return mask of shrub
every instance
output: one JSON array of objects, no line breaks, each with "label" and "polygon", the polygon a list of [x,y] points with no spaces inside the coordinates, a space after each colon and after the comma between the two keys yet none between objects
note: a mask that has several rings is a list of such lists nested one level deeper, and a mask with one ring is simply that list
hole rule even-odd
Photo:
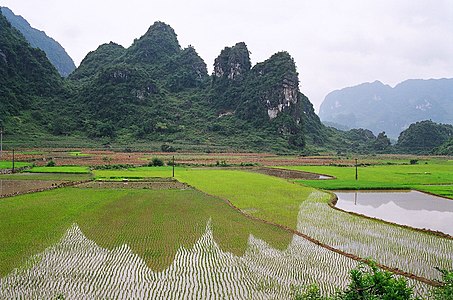
[{"label": "shrub", "polygon": [[45,165],[48,167],[52,167],[56,166],[56,165],[55,161],[51,160]]},{"label": "shrub", "polygon": [[436,269],[442,273],[442,282],[440,287],[433,290],[432,294],[432,298],[436,300],[453,300],[453,271],[449,271],[437,268]]},{"label": "shrub", "polygon": [[164,166],[164,163],[162,159],[155,157],[149,162],[148,166]]},{"label": "shrub", "polygon": [[[379,269],[375,262],[371,261],[367,263],[361,263],[357,268],[350,270],[350,277],[351,281],[345,290],[339,291],[332,297],[325,297],[321,295],[318,286],[314,285],[309,286],[295,295],[295,300],[365,300],[384,299],[407,300],[414,300],[419,299],[414,296],[412,288],[408,286],[406,279],[401,277],[397,278],[393,273]],[[446,294],[440,294],[439,298],[434,299],[453,299],[451,298],[445,298],[444,295],[451,295],[452,289],[445,288]],[[453,273],[444,272],[450,275],[450,283],[453,283]],[[445,286],[448,287],[447,282]],[[447,281],[448,278],[443,280]]]},{"label": "shrub", "polygon": [[174,152],[177,150],[172,146],[167,144],[163,144],[162,146],[161,144],[161,148],[162,152]]},{"label": "shrub", "polygon": [[411,159],[410,162],[411,165],[414,165],[418,163],[418,160],[416,159]]}]

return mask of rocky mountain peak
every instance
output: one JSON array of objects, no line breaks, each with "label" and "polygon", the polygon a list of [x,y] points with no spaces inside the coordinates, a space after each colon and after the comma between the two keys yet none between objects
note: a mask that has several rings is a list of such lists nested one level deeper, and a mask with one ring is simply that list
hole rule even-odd
[{"label": "rocky mountain peak", "polygon": [[149,27],[148,31],[129,48],[128,51],[135,59],[144,62],[148,62],[152,63],[161,61],[180,52],[181,50],[176,34],[172,27],[162,22],[158,21]]},{"label": "rocky mountain peak", "polygon": [[256,65],[253,69],[253,73],[259,78],[270,84],[265,91],[263,91],[261,98],[267,109],[267,113],[270,120],[275,119],[281,112],[298,103],[299,87],[298,72],[297,74],[295,63],[292,57],[286,52],[280,52],[275,54],[270,58],[264,62]]},{"label": "rocky mountain peak", "polygon": [[214,76],[218,78],[227,78],[231,80],[236,80],[244,77],[242,76],[249,71],[251,67],[249,52],[245,43],[244,42],[240,42],[232,47],[227,47],[222,50],[220,55],[215,59],[214,68]]}]

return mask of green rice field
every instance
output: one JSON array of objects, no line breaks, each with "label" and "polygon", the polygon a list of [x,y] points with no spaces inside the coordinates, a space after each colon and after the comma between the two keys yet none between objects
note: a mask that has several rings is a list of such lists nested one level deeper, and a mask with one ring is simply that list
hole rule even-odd
[{"label": "green rice field", "polygon": [[299,183],[317,188],[332,190],[371,189],[415,189],[453,198],[453,162],[445,160],[433,160],[414,165],[390,165],[358,166],[358,180],[355,180],[355,167],[321,166],[288,166],[283,168],[334,176],[336,179],[328,180],[298,180]]},{"label": "green rice field", "polygon": [[[0,169],[12,169],[12,162],[10,161],[0,161]],[[15,162],[14,166],[17,168],[27,167],[32,165],[31,163],[23,162]]]},{"label": "green rice field", "polygon": [[82,174],[89,174],[91,170],[87,167],[79,166],[54,166],[52,167],[44,166],[42,167],[34,167],[28,170],[26,170],[26,172],[33,173],[63,173]]},{"label": "green rice field", "polygon": [[[429,279],[439,279],[439,274],[434,267],[453,269],[453,240],[349,214],[329,207],[332,194],[317,189],[351,189],[358,184],[363,188],[425,189],[432,193],[451,196],[452,164],[431,161],[419,165],[384,165],[359,167],[359,180],[355,181],[355,168],[327,166],[323,167],[301,166],[286,168],[336,176],[337,179],[293,181],[253,172],[224,168],[175,168],[175,179],[186,184],[170,185],[170,189],[152,189],[146,185],[172,176],[173,167],[143,167],[90,171],[88,167],[68,166],[33,168],[27,173],[0,175],[0,180],[59,180],[78,181],[91,178],[98,181],[83,186],[63,188],[0,199],[0,298],[56,298],[60,296],[70,299],[85,297],[103,299],[117,298],[220,299],[291,299],[297,290],[316,282],[325,296],[348,283],[348,271],[357,265],[357,261],[329,250],[268,222],[286,226],[341,251],[363,258],[372,258],[381,264]],[[425,295],[430,287],[417,281],[408,280],[420,295]],[[100,188],[106,180],[115,182]],[[241,210],[233,209],[228,202]]]}]

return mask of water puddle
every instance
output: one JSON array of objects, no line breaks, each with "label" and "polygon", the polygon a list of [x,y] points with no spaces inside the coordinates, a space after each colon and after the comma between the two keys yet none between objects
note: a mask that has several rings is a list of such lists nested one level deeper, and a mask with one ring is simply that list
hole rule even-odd
[{"label": "water puddle", "polygon": [[395,223],[412,227],[436,231],[440,231],[453,236],[453,201],[416,191],[334,191],[338,198],[337,207],[343,210],[357,213]]}]

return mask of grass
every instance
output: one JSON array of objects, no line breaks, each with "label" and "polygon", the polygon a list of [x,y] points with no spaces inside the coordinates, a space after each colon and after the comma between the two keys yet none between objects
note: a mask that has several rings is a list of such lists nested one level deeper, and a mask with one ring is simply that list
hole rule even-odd
[{"label": "grass", "polygon": [[87,167],[79,166],[60,166],[48,167],[44,166],[42,167],[34,167],[28,170],[26,170],[26,172],[35,173],[62,173],[81,174],[89,174],[91,170]]},{"label": "grass", "polygon": [[[449,161],[430,161],[426,164],[408,165],[390,165],[362,166],[358,167],[358,180],[355,180],[355,167],[319,166],[297,166],[281,167],[287,169],[298,170],[329,175],[337,178],[333,180],[297,180],[296,182],[318,188],[330,190],[351,189],[419,189],[429,191],[433,193],[441,193],[451,196],[452,192],[448,192],[453,182],[453,163]],[[428,185],[436,185],[436,187],[431,187]],[[446,185],[443,187],[439,185]]]},{"label": "grass", "polygon": [[418,186],[414,186],[415,189],[421,191],[426,192],[444,197],[451,198],[453,199],[453,185],[420,185]]},{"label": "grass", "polygon": [[229,207],[225,202],[194,190],[176,190],[156,191],[146,190],[65,188],[56,190],[13,197],[0,200],[0,275],[4,276],[14,268],[22,266],[29,257],[56,243],[72,224],[77,223],[86,236],[101,246],[111,249],[128,243],[133,252],[139,254],[152,269],[160,270],[172,263],[177,250],[181,246],[192,247],[195,242],[204,233],[208,219],[212,220],[214,237],[223,250],[240,255],[245,251],[250,233],[283,250],[291,240],[291,235],[277,228],[247,218]]},{"label": "grass", "polygon": [[84,153],[83,153],[79,151],[70,151],[72,152],[68,152],[69,156],[80,157],[88,157],[92,155]]},{"label": "grass", "polygon": [[[96,180],[120,180],[124,178],[127,179],[142,179],[156,177],[166,178],[167,177],[172,177],[172,166],[166,166],[164,167],[141,167],[133,168],[118,170],[94,170],[93,173]],[[180,171],[185,170],[185,168],[175,167],[175,173],[179,173]]]},{"label": "grass", "polygon": [[[12,169],[12,162],[10,161],[0,161],[0,169]],[[32,165],[31,163],[23,162],[15,162],[14,166],[16,167],[14,168],[18,168],[30,166]]]}]

